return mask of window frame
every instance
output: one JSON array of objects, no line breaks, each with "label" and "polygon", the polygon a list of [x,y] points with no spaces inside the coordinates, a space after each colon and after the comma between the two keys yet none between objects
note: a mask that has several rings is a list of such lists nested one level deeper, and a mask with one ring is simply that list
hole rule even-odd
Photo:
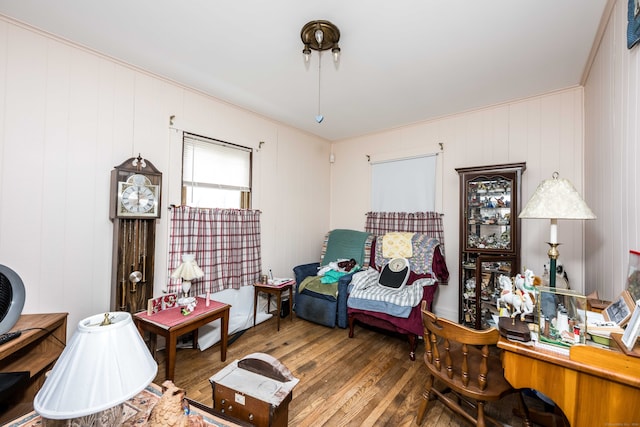
[{"label": "window frame", "polygon": [[[181,204],[185,206],[192,206],[187,199],[189,188],[206,188],[228,190],[239,190],[240,197],[238,204],[240,209],[251,209],[252,204],[253,174],[253,148],[244,146],[214,138],[204,136],[189,132],[182,132],[182,150],[181,173]],[[200,182],[185,180],[185,154],[187,143],[192,144],[196,143],[211,144],[242,151],[248,153],[248,187],[241,187],[233,186],[217,183]],[[219,206],[198,206],[196,207],[217,208],[223,208]]]}]

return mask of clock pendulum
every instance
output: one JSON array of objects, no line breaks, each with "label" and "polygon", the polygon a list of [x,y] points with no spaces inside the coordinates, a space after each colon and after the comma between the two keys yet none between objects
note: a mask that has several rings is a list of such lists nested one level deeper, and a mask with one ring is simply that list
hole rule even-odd
[{"label": "clock pendulum", "polygon": [[140,156],[128,159],[111,171],[111,194],[110,217],[114,224],[112,270],[111,310],[135,312],[146,308],[147,300],[153,297],[155,239],[155,226],[161,210],[161,188],[162,174],[149,162]]}]

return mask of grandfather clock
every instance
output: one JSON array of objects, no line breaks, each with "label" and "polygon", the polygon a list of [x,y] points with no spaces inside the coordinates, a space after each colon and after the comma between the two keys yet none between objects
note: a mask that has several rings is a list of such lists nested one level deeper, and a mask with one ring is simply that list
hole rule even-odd
[{"label": "grandfather clock", "polygon": [[148,299],[153,298],[155,238],[156,220],[160,218],[161,206],[161,188],[162,174],[149,162],[140,156],[131,158],[114,168],[111,173],[111,187],[110,218],[114,223],[113,236],[111,310],[126,311],[133,313],[145,309]]}]

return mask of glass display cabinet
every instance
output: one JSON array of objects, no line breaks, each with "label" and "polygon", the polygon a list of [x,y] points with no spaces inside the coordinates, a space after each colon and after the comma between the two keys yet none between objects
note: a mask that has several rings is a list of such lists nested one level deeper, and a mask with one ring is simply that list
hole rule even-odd
[{"label": "glass display cabinet", "polygon": [[495,302],[501,291],[499,280],[502,274],[512,278],[520,271],[520,221],[518,217],[521,205],[521,178],[527,163],[514,163],[501,165],[463,168],[456,169],[460,178],[460,245],[459,322],[476,329],[482,329],[494,325],[492,314],[497,314]]}]

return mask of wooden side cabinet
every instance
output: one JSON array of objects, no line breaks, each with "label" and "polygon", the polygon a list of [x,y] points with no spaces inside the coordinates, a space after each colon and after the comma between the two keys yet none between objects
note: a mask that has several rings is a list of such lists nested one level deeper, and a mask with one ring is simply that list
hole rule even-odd
[{"label": "wooden side cabinet", "polygon": [[520,222],[519,217],[521,201],[521,185],[522,175],[526,168],[526,163],[513,163],[509,164],[462,168],[456,169],[460,179],[460,243],[459,322],[474,329],[484,329],[491,326],[496,326],[492,315],[497,314],[496,299],[500,292],[499,279],[500,275],[512,277],[520,271]]},{"label": "wooden side cabinet", "polygon": [[254,353],[241,360],[237,360],[228,365],[209,379],[213,390],[213,411],[226,417],[248,423],[256,427],[286,427],[288,423],[288,406],[292,399],[292,391],[298,381],[286,367],[276,359],[264,353]]},{"label": "wooden side cabinet", "polygon": [[[234,389],[219,383],[212,383],[213,393],[213,411],[232,418],[247,422],[258,427],[286,427],[288,424],[288,406],[292,399],[292,392],[289,392],[283,400],[276,406],[269,402]],[[255,387],[260,387],[257,383]]]},{"label": "wooden side cabinet", "polygon": [[0,373],[28,372],[28,378],[22,383],[17,385],[8,398],[1,402],[0,411],[0,424],[13,419],[33,410],[33,399],[44,383],[46,373],[51,369],[66,346],[67,313],[53,313],[49,314],[26,314],[21,316],[12,331],[22,330],[22,335],[0,346]]}]

